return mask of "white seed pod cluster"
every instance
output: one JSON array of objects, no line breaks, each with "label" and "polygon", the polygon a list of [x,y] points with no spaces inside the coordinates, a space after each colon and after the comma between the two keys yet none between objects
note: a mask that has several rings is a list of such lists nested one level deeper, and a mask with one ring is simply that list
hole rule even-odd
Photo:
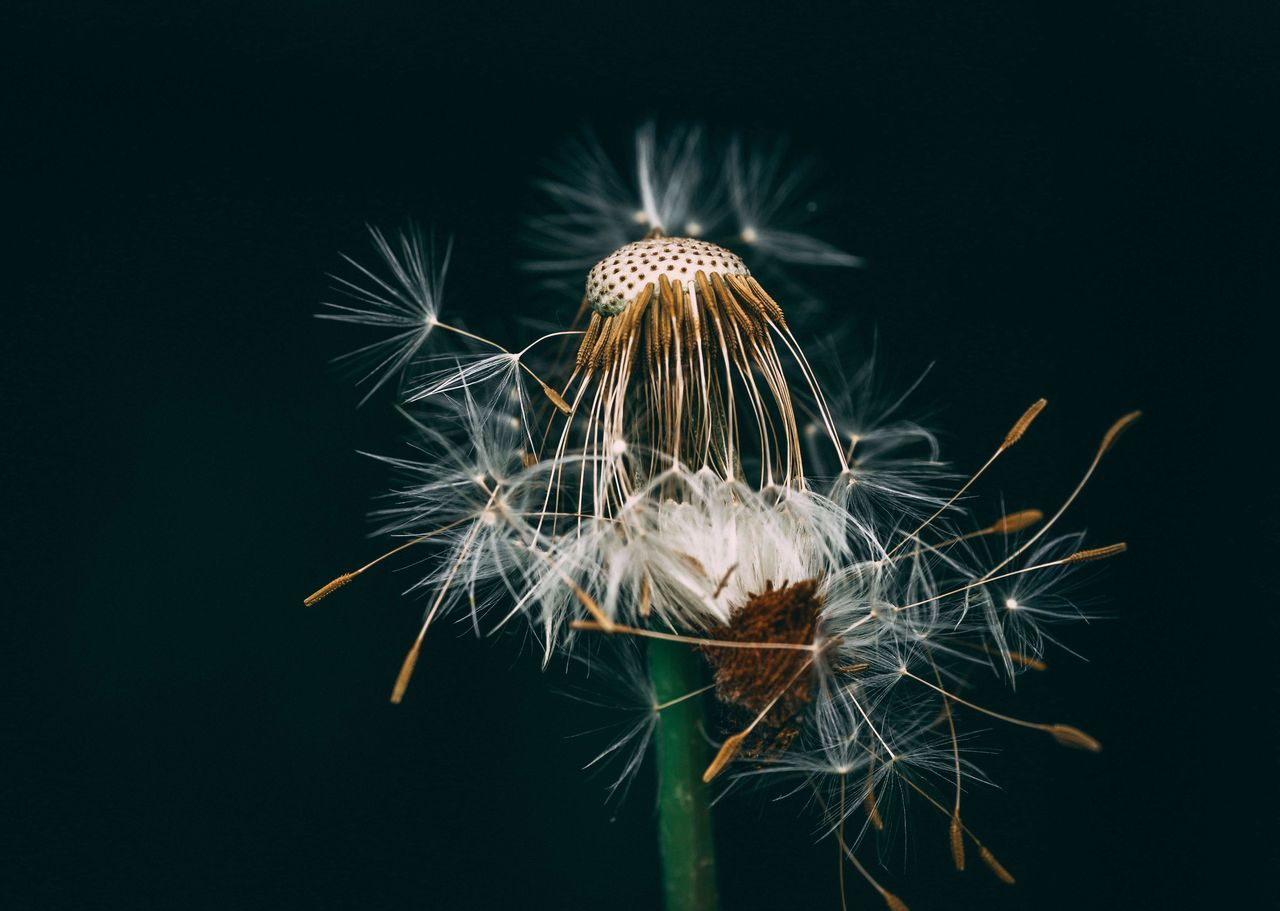
[{"label": "white seed pod cluster", "polygon": [[[461,620],[483,634],[520,626],[538,639],[546,663],[558,654],[605,662],[658,638],[683,643],[703,658],[713,682],[707,695],[724,739],[706,780],[786,781],[790,790],[810,795],[843,850],[847,822],[863,834],[880,829],[891,797],[915,792],[949,817],[952,854],[961,869],[968,841],[999,878],[1012,878],[960,819],[964,780],[982,778],[964,751],[954,708],[1044,733],[1069,746],[1097,749],[1097,742],[1073,726],[991,712],[967,688],[984,671],[1005,679],[1044,667],[1051,626],[1083,616],[1056,588],[1083,564],[1116,555],[1124,546],[1086,547],[1080,536],[1056,532],[1058,522],[1136,413],[1121,418],[1104,434],[1077,488],[1050,516],[1030,507],[1003,514],[960,509],[992,463],[1020,441],[1045,404],[1038,400],[1007,427],[988,427],[995,452],[975,474],[960,484],[940,461],[932,434],[875,406],[870,366],[836,383],[813,364],[775,299],[736,252],[709,240],[660,230],[674,218],[692,218],[702,180],[699,133],[684,132],[668,147],[643,130],[638,145],[641,205],[625,221],[633,236],[589,260],[581,321],[516,348],[480,336],[440,318],[438,291],[443,277],[418,239],[403,237],[398,248],[374,233],[386,271],[360,269],[362,281],[343,284],[362,304],[337,317],[391,329],[392,337],[375,348],[377,384],[414,364],[417,371],[402,393],[414,455],[385,459],[400,477],[391,505],[376,514],[396,548],[354,573],[345,573],[307,599],[313,604],[399,550],[434,551],[411,590],[425,596],[423,623],[394,687],[393,700],[403,698],[427,631],[446,619]],[[636,771],[663,710],[647,681],[622,659],[602,676],[630,683],[639,716],[601,754],[621,760],[620,784]],[[566,263],[585,253],[572,231],[628,212],[601,162],[583,186],[555,191],[580,209],[562,225]],[[740,214],[762,204],[743,189],[777,176],[775,167],[746,166],[730,209]],[[428,334],[456,341],[454,349],[419,354]],[[596,649],[607,640],[626,643],[622,650]]]}]

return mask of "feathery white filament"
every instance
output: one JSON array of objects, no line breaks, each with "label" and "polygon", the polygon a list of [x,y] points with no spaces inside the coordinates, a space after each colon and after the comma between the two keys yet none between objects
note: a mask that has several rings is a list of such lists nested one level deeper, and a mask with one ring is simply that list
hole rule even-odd
[{"label": "feathery white filament", "polygon": [[338,359],[370,362],[360,381],[373,383],[361,402],[365,401],[384,384],[407,367],[437,324],[440,297],[452,250],[452,241],[448,243],[438,265],[429,244],[415,230],[400,234],[394,247],[377,228],[369,227],[373,244],[391,274],[385,279],[350,257],[343,256],[360,274],[361,278],[355,281],[332,275],[338,291],[356,303],[323,302],[335,312],[318,314],[320,318],[389,330],[392,335],[343,355]]}]

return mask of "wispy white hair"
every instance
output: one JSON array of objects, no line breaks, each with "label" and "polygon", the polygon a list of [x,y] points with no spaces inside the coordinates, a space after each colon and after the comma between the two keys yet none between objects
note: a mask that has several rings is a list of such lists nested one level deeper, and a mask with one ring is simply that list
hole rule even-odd
[{"label": "wispy white hair", "polygon": [[390,275],[383,275],[344,254],[343,258],[359,273],[353,279],[331,274],[335,290],[352,303],[321,302],[332,311],[316,314],[320,318],[370,327],[392,333],[386,337],[340,356],[339,361],[355,363],[361,373],[360,382],[371,384],[361,403],[409,365],[437,323],[442,290],[452,250],[452,241],[447,243],[442,256],[436,254],[431,243],[414,228],[401,232],[393,245],[377,227],[369,227],[373,245]]},{"label": "wispy white hair", "polygon": [[789,157],[783,140],[770,145],[752,143],[737,135],[726,142],[713,139],[700,125],[684,124],[661,129],[651,120],[635,130],[629,171],[621,174],[594,135],[587,133],[569,143],[548,168],[550,174],[536,183],[549,203],[548,210],[529,220],[530,236],[540,255],[527,264],[530,269],[571,286],[580,284],[581,273],[610,252],[649,230],[658,229],[667,235],[696,237],[755,252],[757,263],[847,267],[861,265],[863,261],[806,231],[819,208],[812,183],[813,161]]}]

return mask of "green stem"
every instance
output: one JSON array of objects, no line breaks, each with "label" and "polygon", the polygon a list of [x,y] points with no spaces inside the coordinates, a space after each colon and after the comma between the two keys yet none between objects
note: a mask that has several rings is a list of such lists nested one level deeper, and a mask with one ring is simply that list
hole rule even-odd
[{"label": "green stem", "polygon": [[710,759],[704,733],[704,715],[701,697],[680,699],[704,686],[705,666],[689,646],[663,641],[652,641],[648,644],[649,670],[658,705],[662,706],[655,736],[658,767],[658,825],[666,911],[715,911],[718,907],[714,851],[708,787],[700,778]]}]

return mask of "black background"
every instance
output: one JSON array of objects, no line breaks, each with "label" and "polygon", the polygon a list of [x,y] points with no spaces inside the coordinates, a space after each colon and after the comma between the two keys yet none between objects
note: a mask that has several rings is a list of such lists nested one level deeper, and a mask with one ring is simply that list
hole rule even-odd
[{"label": "black background", "polygon": [[[1096,757],[1002,730],[986,767],[1003,787],[970,795],[967,817],[1021,882],[1009,890],[979,868],[950,873],[944,822],[920,812],[885,846],[883,878],[915,908],[1213,907],[1248,892],[1274,858],[1275,596],[1262,579],[1276,546],[1267,389],[1275,298],[1275,23],[1217,8],[1150,2],[1106,4],[588,5],[579,8],[277,3],[210,6],[11,4],[3,84],[9,238],[4,299],[8,671],[3,866],[8,908],[656,908],[651,780],[643,775],[624,803],[605,804],[602,778],[579,771],[599,742],[570,736],[598,722],[513,643],[435,636],[403,707],[385,697],[420,615],[397,573],[376,574],[307,612],[300,596],[373,552],[362,514],[386,477],[354,450],[394,448],[387,397],[357,410],[358,392],[326,363],[353,338],[311,318],[341,251],[367,256],[364,222],[395,228],[410,217],[453,233],[459,242],[446,305],[471,325],[519,338],[521,316],[568,320],[576,303],[523,292],[521,219],[534,206],[529,183],[564,138],[589,124],[617,150],[644,116],[784,133],[823,159],[840,214],[827,238],[866,257],[865,270],[817,278],[844,330],[851,365],[877,340],[886,387],[898,390],[935,363],[912,404],[943,431],[946,455],[973,467],[1026,404],[1044,394],[1051,408],[992,482],[1016,503],[1049,507],[1069,489],[1108,422],[1133,407],[1146,411],[1073,514],[1098,543],[1125,538],[1133,548],[1089,589],[1111,618],[1067,634],[1088,664],[1065,654],[1018,691],[1022,712],[1081,724],[1108,746]],[[816,844],[800,803],[738,798],[717,810],[725,908],[838,907],[834,847]],[[879,907],[879,900],[851,877],[850,907]]]}]

